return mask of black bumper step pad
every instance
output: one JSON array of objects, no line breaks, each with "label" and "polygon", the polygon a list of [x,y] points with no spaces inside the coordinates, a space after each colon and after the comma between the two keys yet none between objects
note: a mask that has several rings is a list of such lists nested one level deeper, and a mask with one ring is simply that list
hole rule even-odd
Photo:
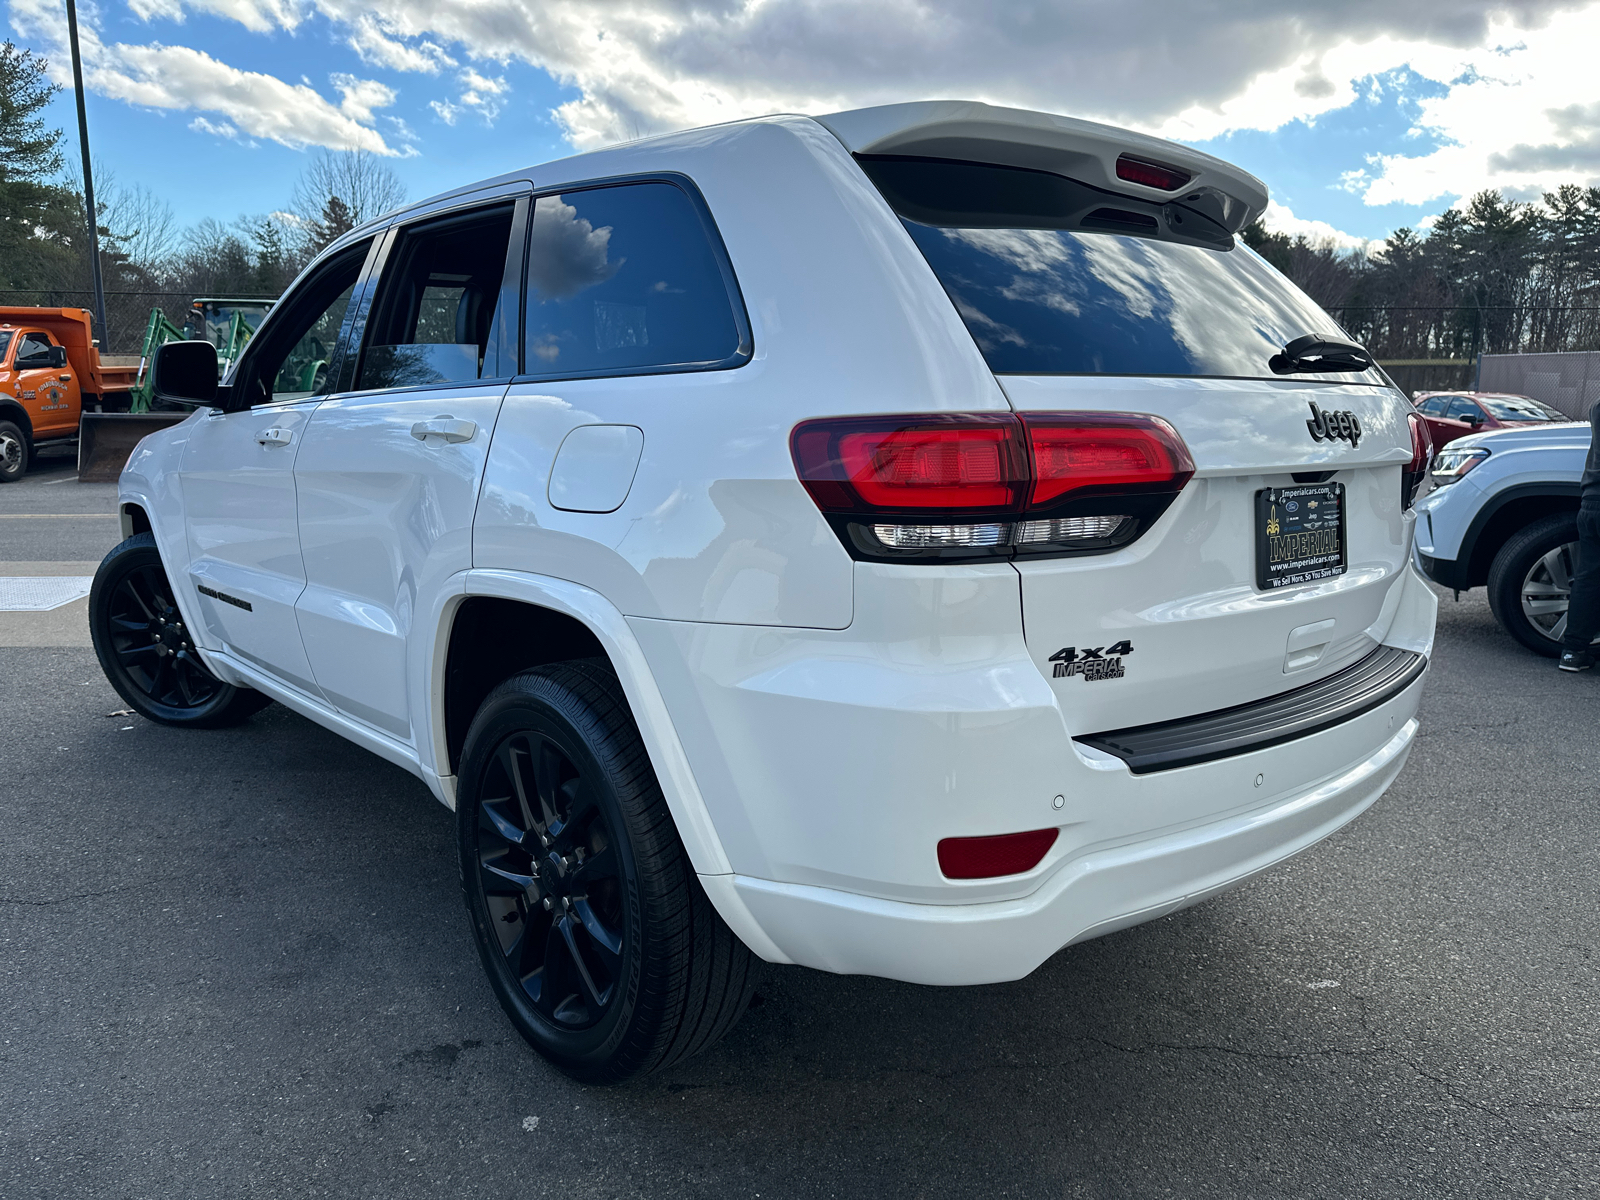
[{"label": "black bumper step pad", "polygon": [[1384,645],[1357,663],[1333,675],[1300,688],[1241,705],[1184,718],[1081,736],[1074,740],[1122,759],[1133,774],[1145,774],[1247,753],[1313,734],[1361,715],[1395,697],[1419,679],[1428,667],[1425,655]]}]

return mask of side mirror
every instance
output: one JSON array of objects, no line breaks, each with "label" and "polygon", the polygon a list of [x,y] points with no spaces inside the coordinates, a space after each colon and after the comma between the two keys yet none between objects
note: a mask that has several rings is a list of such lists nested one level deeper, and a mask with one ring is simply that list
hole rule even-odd
[{"label": "side mirror", "polygon": [[214,406],[218,404],[218,374],[216,349],[211,343],[200,341],[174,341],[162,345],[156,350],[151,369],[151,385],[154,399],[183,405]]},{"label": "side mirror", "polygon": [[1482,414],[1475,413],[1466,417],[1465,421],[1475,429],[1485,425],[1485,419]]},{"label": "side mirror", "polygon": [[65,348],[58,345],[52,345],[50,348],[50,366],[56,368],[66,367],[67,363],[67,358]]}]

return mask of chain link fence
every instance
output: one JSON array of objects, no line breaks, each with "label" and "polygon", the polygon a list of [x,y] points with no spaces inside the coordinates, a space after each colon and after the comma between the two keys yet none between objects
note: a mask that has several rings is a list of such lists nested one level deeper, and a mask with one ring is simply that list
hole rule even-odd
[{"label": "chain link fence", "polygon": [[1483,355],[1476,382],[1476,390],[1504,392],[1526,395],[1550,405],[1575,420],[1587,420],[1591,409],[1600,399],[1600,351],[1580,352]]},{"label": "chain link fence", "polygon": [[[181,329],[195,297],[191,294],[167,291],[109,291],[105,293],[107,330],[94,330],[103,356],[138,356],[153,308],[160,308],[169,322]],[[94,313],[94,296],[91,290],[0,290],[0,307],[79,308]],[[241,297],[237,299],[276,300],[275,296]]]}]

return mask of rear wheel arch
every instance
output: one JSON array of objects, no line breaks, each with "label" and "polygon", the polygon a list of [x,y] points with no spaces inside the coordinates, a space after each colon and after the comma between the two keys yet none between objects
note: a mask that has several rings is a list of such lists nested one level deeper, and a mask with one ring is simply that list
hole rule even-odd
[{"label": "rear wheel arch", "polygon": [[528,670],[558,662],[600,658],[615,668],[598,637],[577,618],[556,610],[519,600],[480,595],[467,597],[456,607],[450,626],[442,680],[444,732],[449,774],[457,772],[469,727],[483,702],[502,682]]},{"label": "rear wheel arch", "polygon": [[1579,501],[1578,484],[1551,483],[1524,485],[1513,488],[1483,507],[1474,519],[1463,543],[1464,552],[1457,561],[1465,560],[1467,588],[1487,585],[1492,564],[1499,552],[1510,539],[1533,523],[1555,514],[1576,512]]}]

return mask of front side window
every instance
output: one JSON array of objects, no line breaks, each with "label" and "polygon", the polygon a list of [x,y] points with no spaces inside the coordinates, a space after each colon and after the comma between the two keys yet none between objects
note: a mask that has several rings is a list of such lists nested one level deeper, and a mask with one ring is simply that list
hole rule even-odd
[{"label": "front side window", "polygon": [[524,371],[539,375],[587,375],[732,366],[747,357],[745,340],[720,263],[701,215],[687,193],[668,182],[644,182],[541,197],[536,201],[529,248]]},{"label": "front side window", "polygon": [[510,204],[426,223],[403,230],[390,254],[368,326],[356,389],[397,388],[472,381],[514,374],[514,364],[500,362],[502,348],[495,334],[515,207]]},{"label": "front side window", "polygon": [[312,276],[276,305],[271,319],[264,324],[259,335],[253,337],[235,383],[242,406],[298,400],[327,393],[332,385],[331,373],[342,325],[370,245],[370,240],[348,248],[320,266]]},{"label": "front side window", "polygon": [[[1348,335],[1306,295],[1202,212],[1176,201],[1156,204],[1103,191],[1050,172],[946,160],[862,157],[861,166],[894,208],[948,294],[989,365],[996,374],[1098,374],[1275,378],[1268,362],[1291,340],[1310,333],[1347,342]],[[1367,372],[1298,374],[1294,378],[1376,382],[1382,376],[1373,368]]]},{"label": "front side window", "polygon": [[1470,399],[1463,397],[1456,397],[1451,399],[1445,414],[1448,418],[1463,420],[1481,419],[1483,414],[1477,404]]},{"label": "front side window", "polygon": [[18,347],[16,364],[17,369],[51,367],[51,341],[46,335],[38,333],[29,333],[24,335]]},{"label": "front side window", "polygon": [[0,330],[0,364],[4,363],[9,348],[15,332],[11,330]]}]

